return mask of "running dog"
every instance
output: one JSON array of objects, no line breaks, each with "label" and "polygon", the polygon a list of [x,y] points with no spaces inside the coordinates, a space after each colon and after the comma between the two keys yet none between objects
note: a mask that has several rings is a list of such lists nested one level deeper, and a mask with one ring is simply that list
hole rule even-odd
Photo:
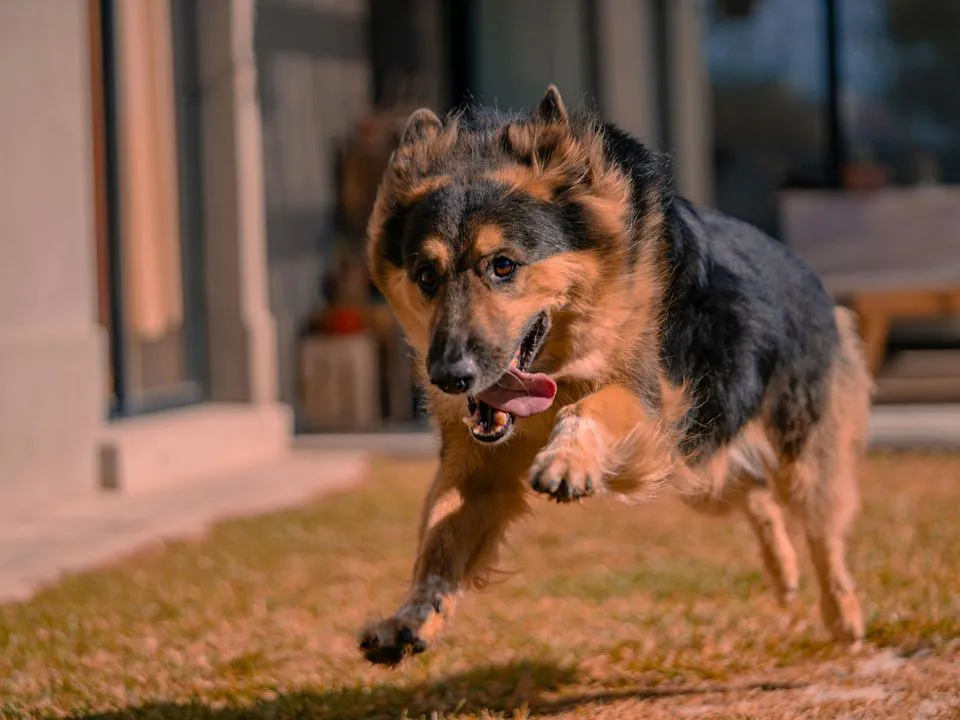
[{"label": "running dog", "polygon": [[[784,508],[801,519],[819,583],[823,621],[836,640],[855,644],[863,635],[862,613],[845,560],[845,538],[858,506],[857,466],[864,447],[872,388],[853,317],[834,303],[811,268],[786,247],[750,225],[687,201],[672,191],[664,160],[622,131],[586,113],[568,112],[557,89],[551,85],[534,111],[519,116],[473,107],[441,119],[427,108],[414,111],[386,170],[368,226],[368,257],[372,280],[388,300],[415,354],[430,413],[441,434],[440,466],[424,503],[411,589],[397,613],[361,629],[359,647],[371,662],[392,665],[427,648],[463,589],[482,585],[494,567],[507,527],[528,512],[534,492],[567,503],[599,493],[641,495],[668,486],[696,509],[717,514],[734,507],[744,512],[760,544],[762,558],[780,600],[790,599],[798,584],[797,556],[785,526]],[[449,494],[460,505],[438,520],[433,510]]]}]

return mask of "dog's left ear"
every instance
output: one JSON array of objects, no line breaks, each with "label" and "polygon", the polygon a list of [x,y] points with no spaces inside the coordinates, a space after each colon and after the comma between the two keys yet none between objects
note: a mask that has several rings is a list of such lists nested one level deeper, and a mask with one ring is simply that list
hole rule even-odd
[{"label": "dog's left ear", "polygon": [[547,123],[565,124],[568,120],[568,115],[559,91],[554,84],[550,84],[543,98],[540,102],[534,114],[534,118],[542,122]]}]

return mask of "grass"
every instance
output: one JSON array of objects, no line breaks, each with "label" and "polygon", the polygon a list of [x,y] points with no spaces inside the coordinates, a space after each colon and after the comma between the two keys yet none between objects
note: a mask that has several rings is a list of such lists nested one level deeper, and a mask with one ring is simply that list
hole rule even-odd
[{"label": "grass", "polygon": [[515,531],[504,564],[514,572],[497,585],[464,599],[444,640],[397,671],[364,665],[355,648],[355,630],[374,611],[391,612],[402,597],[411,562],[419,501],[434,466],[428,462],[381,460],[360,489],[324,498],[291,512],[221,524],[200,541],[169,543],[102,570],[69,577],[28,602],[0,607],[0,715],[15,717],[226,719],[230,718],[531,717],[960,717],[960,455],[894,454],[871,456],[862,479],[866,504],[852,543],[852,565],[862,589],[868,621],[868,646],[858,656],[842,653],[824,641],[808,566],[799,599],[786,611],[777,608],[761,574],[753,538],[741,519],[718,520],[695,515],[667,496],[650,505],[630,506],[605,498],[563,508],[537,500],[537,513]]}]

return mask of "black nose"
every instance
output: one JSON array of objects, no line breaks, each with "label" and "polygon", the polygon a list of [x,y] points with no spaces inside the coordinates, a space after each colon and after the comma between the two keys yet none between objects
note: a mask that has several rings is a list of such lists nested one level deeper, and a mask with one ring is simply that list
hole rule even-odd
[{"label": "black nose", "polygon": [[476,377],[477,371],[475,362],[468,357],[461,356],[453,362],[438,360],[431,363],[429,367],[429,378],[431,383],[447,393],[454,394],[464,393],[470,390]]}]

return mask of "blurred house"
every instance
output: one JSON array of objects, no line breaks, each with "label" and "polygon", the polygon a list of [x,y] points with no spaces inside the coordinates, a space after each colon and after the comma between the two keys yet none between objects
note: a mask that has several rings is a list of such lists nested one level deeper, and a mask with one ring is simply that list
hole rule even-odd
[{"label": "blurred house", "polygon": [[0,200],[2,300],[0,327],[0,483],[6,509],[88,493],[99,487],[139,488],[240,467],[278,455],[290,443],[290,410],[278,401],[277,330],[270,304],[263,173],[263,136],[253,51],[256,26],[253,0],[217,0],[197,4],[186,0],[72,0],[62,3],[0,2],[0,81],[3,125]]},{"label": "blurred house", "polygon": [[[960,18],[955,0],[168,0],[73,0],[59,3],[0,1],[0,160],[0,491],[24,497],[87,492],[95,487],[162,484],[166,478],[223,470],[282,452],[294,430],[315,428],[310,409],[350,386],[383,380],[377,366],[403,366],[403,349],[379,354],[368,344],[325,338],[306,355],[305,330],[329,302],[327,280],[338,278],[342,248],[359,248],[363,240],[343,217],[344,193],[366,198],[364,187],[351,189],[343,153],[376,118],[423,104],[446,110],[470,98],[508,108],[530,107],[554,81],[570,105],[587,104],[654,147],[670,152],[678,189],[696,202],[713,203],[791,243],[783,218],[785,190],[899,186],[960,181],[960,103],[946,88],[960,73]],[[897,329],[893,341],[955,352],[960,336],[956,321]],[[398,372],[388,405],[413,410],[408,373]],[[956,258],[957,229],[947,227],[933,251]],[[370,393],[346,393],[342,402],[381,405]],[[317,386],[310,373],[330,375]]]}]

